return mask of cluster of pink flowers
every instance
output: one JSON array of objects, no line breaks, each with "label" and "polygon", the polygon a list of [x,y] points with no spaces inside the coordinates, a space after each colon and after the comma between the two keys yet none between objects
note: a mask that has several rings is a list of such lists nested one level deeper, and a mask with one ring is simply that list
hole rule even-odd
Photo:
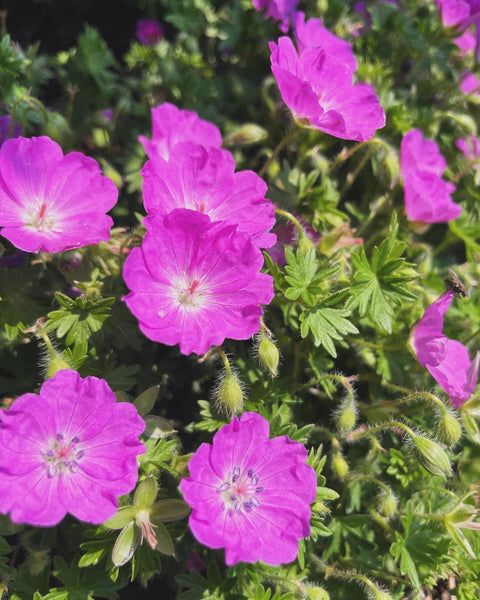
[{"label": "cluster of pink flowers", "polygon": [[[434,0],[441,12],[442,21],[445,27],[454,28],[463,35],[455,41],[462,51],[468,50],[472,45],[472,40],[477,53],[477,58],[480,58],[480,50],[479,46],[480,34],[480,0]],[[473,25],[475,29],[475,38],[469,30]]]},{"label": "cluster of pink flowers", "polygon": [[415,129],[408,132],[403,138],[401,144],[401,155],[400,160],[405,190],[405,207],[408,220],[429,223],[447,222],[458,217],[461,212],[461,207],[452,200],[451,195],[455,189],[454,185],[443,180],[441,176],[447,166],[445,159],[440,153],[437,144],[430,140],[424,140],[421,130]]},{"label": "cluster of pink flowers", "polygon": [[262,306],[273,299],[273,282],[271,277],[260,272],[263,262],[260,248],[267,248],[275,243],[275,235],[269,233],[275,221],[273,204],[265,198],[266,184],[252,171],[235,172],[234,156],[219,147],[222,141],[220,133],[214,125],[200,119],[195,113],[180,110],[167,103],[152,110],[153,139],[140,138],[150,158],[142,171],[145,208],[148,214],[144,221],[147,231],[141,247],[134,249],[126,260],[123,276],[131,292],[125,298],[128,307],[138,319],[140,328],[148,338],[169,345],[180,344],[180,352],[203,354],[213,345],[220,345],[226,338],[247,339],[259,329]]},{"label": "cluster of pink flowers", "polygon": [[319,129],[324,132],[343,139],[363,141],[373,138],[376,130],[385,126],[385,115],[373,88],[368,84],[354,83],[354,73],[358,66],[349,43],[338,38],[324,27],[320,19],[311,19],[306,22],[304,13],[298,11],[293,18],[297,48],[289,37],[284,36],[278,39],[278,45],[270,41],[272,71],[277,81],[283,100],[299,124]]},{"label": "cluster of pink flowers", "polygon": [[68,512],[82,521],[98,524],[114,515],[118,507],[118,496],[126,494],[134,488],[138,475],[136,456],[145,452],[145,446],[138,439],[145,427],[134,406],[127,402],[117,403],[115,395],[104,380],[93,377],[82,379],[76,371],[66,369],[57,372],[54,377],[43,384],[38,394],[27,393],[16,399],[11,408],[0,412],[0,513],[10,513],[11,521],[39,526],[53,526],[62,520]]},{"label": "cluster of pink flowers", "polygon": [[427,308],[423,316],[413,329],[411,336],[411,343],[418,360],[422,366],[426,367],[431,374],[448,395],[453,406],[459,408],[474,392],[476,385],[480,360],[480,352],[472,362],[465,346],[458,341],[447,338],[443,333],[443,317],[449,308],[454,296],[454,291],[449,289]]},{"label": "cluster of pink flowers", "polygon": [[269,422],[257,413],[245,412],[240,419],[234,417],[231,423],[222,427],[215,435],[212,445],[203,443],[191,458],[189,464],[190,477],[182,480],[180,487],[186,501],[192,508],[189,524],[193,534],[202,543],[212,548],[225,548],[225,560],[227,565],[232,565],[240,561],[253,562],[261,560],[270,565],[276,565],[293,561],[298,554],[298,540],[310,534],[310,505],[316,498],[316,475],[314,469],[306,464],[307,452],[304,445],[285,436],[269,439]]},{"label": "cluster of pink flowers", "polygon": [[72,152],[64,156],[62,150],[58,144],[46,136],[29,138],[19,137],[6,140],[0,148],[0,223],[2,235],[18,248],[30,252],[58,252],[108,240],[113,221],[106,213],[116,204],[118,192],[116,186],[110,179],[101,175],[98,163],[93,159],[78,152]]}]

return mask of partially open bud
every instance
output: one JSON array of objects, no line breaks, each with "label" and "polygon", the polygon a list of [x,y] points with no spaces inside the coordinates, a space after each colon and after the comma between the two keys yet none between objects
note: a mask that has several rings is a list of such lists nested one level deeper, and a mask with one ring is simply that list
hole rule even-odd
[{"label": "partially open bud", "polygon": [[442,441],[449,447],[455,445],[460,439],[462,432],[461,425],[455,417],[450,411],[446,411],[440,415],[436,428],[437,434]]},{"label": "partially open bud", "polygon": [[419,454],[420,459],[425,468],[435,475],[449,476],[451,469],[450,461],[447,455],[440,445],[433,441],[425,437],[416,434],[412,436],[412,441]]},{"label": "partially open bud", "polygon": [[278,375],[279,354],[279,350],[271,338],[267,337],[263,330],[260,334],[260,340],[258,343],[258,357],[260,364],[266,368],[273,379]]},{"label": "partially open bud", "polygon": [[238,380],[234,374],[228,372],[216,391],[216,402],[219,410],[226,415],[231,416],[239,412],[243,405],[243,393],[242,388]]}]

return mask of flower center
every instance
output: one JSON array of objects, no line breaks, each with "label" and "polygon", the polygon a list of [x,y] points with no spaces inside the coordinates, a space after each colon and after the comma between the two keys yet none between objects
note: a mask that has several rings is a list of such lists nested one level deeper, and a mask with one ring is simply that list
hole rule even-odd
[{"label": "flower center", "polygon": [[218,487],[226,510],[231,514],[235,511],[238,512],[249,512],[255,507],[257,507],[261,504],[257,496],[265,490],[259,483],[259,479],[251,468],[242,473],[241,466],[234,466],[231,476],[226,478],[224,482]]},{"label": "flower center", "polygon": [[26,220],[26,224],[38,231],[44,232],[51,231],[54,227],[56,223],[56,219],[52,216],[51,211],[48,210],[48,204],[46,201],[42,201],[40,207],[35,207],[28,216]]},{"label": "flower center", "polygon": [[79,462],[84,455],[84,450],[78,450],[78,446],[80,442],[80,438],[74,437],[69,440],[61,433],[57,433],[54,439],[49,442],[48,449],[42,452],[42,456],[46,467],[48,477],[51,478],[61,474],[67,471],[73,473],[79,470]]},{"label": "flower center", "polygon": [[178,295],[178,299],[181,304],[187,306],[198,306],[200,302],[202,295],[198,290],[200,283],[199,279],[194,279],[190,286],[186,289],[179,290]]}]

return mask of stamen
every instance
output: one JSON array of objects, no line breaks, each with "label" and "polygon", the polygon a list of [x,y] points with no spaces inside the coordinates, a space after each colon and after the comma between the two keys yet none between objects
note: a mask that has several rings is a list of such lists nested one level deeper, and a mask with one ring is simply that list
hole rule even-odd
[{"label": "stamen", "polygon": [[236,482],[239,479],[240,475],[240,468],[239,466],[235,466],[233,470],[233,473],[232,482]]}]

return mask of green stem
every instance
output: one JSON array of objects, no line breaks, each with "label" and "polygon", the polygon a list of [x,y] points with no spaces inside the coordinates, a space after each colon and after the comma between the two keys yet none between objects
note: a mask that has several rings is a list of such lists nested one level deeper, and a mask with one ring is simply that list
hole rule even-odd
[{"label": "green stem", "polygon": [[304,236],[303,228],[302,227],[299,221],[289,212],[285,210],[279,208],[275,208],[275,213],[284,217],[294,224],[298,231],[300,237]]},{"label": "green stem", "polygon": [[370,146],[358,164],[353,173],[349,174],[345,183],[343,187],[340,192],[340,197],[343,197],[348,190],[355,181],[360,172],[371,157],[374,150],[374,146]]},{"label": "green stem", "polygon": [[380,515],[378,512],[371,508],[369,512],[373,519],[394,538],[395,538],[395,532],[388,524]]},{"label": "green stem", "polygon": [[377,349],[387,351],[396,351],[405,349],[405,344],[397,345],[383,345],[370,342],[361,339],[353,338],[349,336],[344,339],[348,342],[357,344],[374,349]]},{"label": "green stem", "polygon": [[51,359],[55,358],[56,354],[53,346],[47,334],[39,322],[37,322],[35,328],[42,338],[47,348],[49,354]]},{"label": "green stem", "polygon": [[351,441],[355,441],[363,437],[370,436],[378,432],[387,430],[389,429],[398,428],[404,431],[405,433],[413,438],[417,435],[405,424],[399,421],[389,421],[380,425],[366,429],[352,432],[347,438]]},{"label": "green stem", "polygon": [[419,399],[431,402],[437,406],[444,416],[448,412],[446,407],[441,400],[432,394],[428,392],[414,392],[400,399],[389,401],[383,401],[377,405],[370,405],[373,406],[385,406],[389,407],[400,406],[415,400]]},{"label": "green stem", "polygon": [[299,130],[298,126],[295,123],[286,134],[284,138],[279,142],[266,162],[260,170],[258,174],[261,178],[265,174],[268,168],[273,161],[277,156],[282,149],[290,142]]}]

